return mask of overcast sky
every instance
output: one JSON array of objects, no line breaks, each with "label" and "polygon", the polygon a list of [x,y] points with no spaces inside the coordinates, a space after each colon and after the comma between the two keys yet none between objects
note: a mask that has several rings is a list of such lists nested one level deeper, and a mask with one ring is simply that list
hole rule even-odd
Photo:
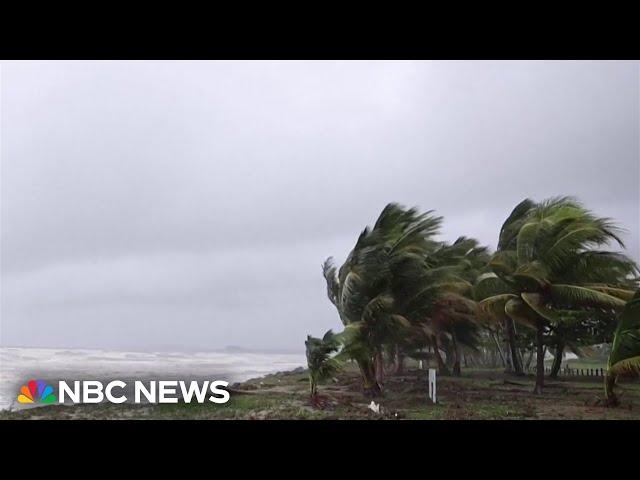
[{"label": "overcast sky", "polygon": [[326,297],[320,264],[329,255],[342,262],[360,232],[391,201],[436,211],[445,217],[443,239],[469,234],[494,248],[500,226],[515,204],[527,196],[537,200],[559,194],[576,195],[598,214],[615,218],[627,231],[628,254],[639,260],[640,177],[639,62],[94,62],[1,62],[1,241],[2,266],[0,345],[199,350],[234,345],[252,348],[302,349],[307,332],[317,336],[341,323]]}]

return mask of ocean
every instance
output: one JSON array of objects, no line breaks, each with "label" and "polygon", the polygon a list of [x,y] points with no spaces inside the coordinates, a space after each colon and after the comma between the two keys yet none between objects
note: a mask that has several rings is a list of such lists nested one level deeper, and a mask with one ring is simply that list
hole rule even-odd
[{"label": "ocean", "polygon": [[225,380],[231,383],[243,381],[275,372],[288,370],[307,365],[304,354],[295,354],[216,352],[185,353],[177,352],[131,352],[103,350],[8,347],[0,347],[0,410],[25,408],[15,400],[21,385],[32,379],[43,379],[57,388],[58,380],[121,380],[126,381],[139,380]]}]

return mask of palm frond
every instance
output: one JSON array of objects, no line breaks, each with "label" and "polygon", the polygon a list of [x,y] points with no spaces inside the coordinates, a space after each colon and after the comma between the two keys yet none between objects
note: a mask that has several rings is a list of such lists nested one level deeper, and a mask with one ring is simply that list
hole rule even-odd
[{"label": "palm frond", "polygon": [[478,303],[478,310],[483,320],[494,323],[501,323],[507,316],[505,308],[507,302],[513,299],[518,299],[518,296],[513,294],[508,293],[506,294],[501,294],[488,297]]},{"label": "palm frond", "polygon": [[340,291],[336,268],[334,265],[332,257],[328,257],[325,261],[322,267],[323,271],[323,275],[326,281],[327,287],[327,295],[332,304],[338,307],[339,299],[339,293]]},{"label": "palm frond", "polygon": [[476,301],[480,301],[496,295],[509,293],[513,293],[513,288],[501,279],[493,272],[488,272],[477,277],[476,283],[473,287],[473,296]]},{"label": "palm frond", "polygon": [[536,205],[535,202],[527,198],[522,201],[515,207],[502,226],[500,231],[498,245],[498,251],[501,251],[510,248],[516,237],[522,223],[531,210]]},{"label": "palm frond", "polygon": [[525,224],[519,230],[516,241],[516,248],[518,265],[522,265],[531,261],[534,257],[536,253],[536,242],[538,239],[538,234],[541,228],[541,221],[537,219],[533,219]]},{"label": "palm frond", "polygon": [[620,286],[635,291],[639,286],[636,277],[640,271],[637,264],[624,254],[617,252],[590,250],[574,254],[564,262],[563,269],[558,278],[564,283],[606,284],[612,286]]},{"label": "palm frond", "polygon": [[572,285],[554,284],[549,286],[549,294],[554,304],[565,306],[576,306],[581,308],[588,307],[610,308],[615,309],[623,308],[625,304],[624,300],[600,291],[585,287]]},{"label": "palm frond", "polygon": [[539,317],[537,313],[528,306],[524,301],[519,298],[512,298],[505,303],[505,312],[510,318],[519,323],[529,327],[536,328]]},{"label": "palm frond", "polygon": [[638,290],[631,301],[626,304],[619,318],[619,322],[615,332],[611,352],[608,361],[608,370],[611,375],[617,375],[629,373],[640,373],[640,290]]},{"label": "palm frond", "polygon": [[634,291],[618,288],[611,287],[604,285],[585,285],[586,288],[604,293],[620,299],[626,302],[628,302],[632,300],[634,296]]},{"label": "palm frond", "polygon": [[512,275],[517,268],[518,264],[516,251],[511,250],[497,251],[492,257],[489,263],[489,266],[501,279]]}]

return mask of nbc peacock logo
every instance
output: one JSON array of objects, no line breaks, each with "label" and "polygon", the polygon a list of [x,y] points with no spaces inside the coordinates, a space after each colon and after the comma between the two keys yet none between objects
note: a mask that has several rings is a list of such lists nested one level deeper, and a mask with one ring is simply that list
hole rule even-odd
[{"label": "nbc peacock logo", "polygon": [[23,404],[34,403],[40,403],[49,404],[57,402],[57,398],[53,392],[53,388],[43,380],[32,380],[34,379],[28,381],[26,385],[21,386],[17,399],[18,402]]}]

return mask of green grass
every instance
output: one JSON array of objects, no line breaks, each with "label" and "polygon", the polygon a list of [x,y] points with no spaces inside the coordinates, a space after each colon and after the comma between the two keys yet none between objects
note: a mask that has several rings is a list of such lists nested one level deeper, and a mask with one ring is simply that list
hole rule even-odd
[{"label": "green grass", "polygon": [[567,367],[574,369],[598,369],[602,368],[606,370],[607,367],[606,362],[600,359],[578,359],[574,360],[569,360],[563,363],[562,368]]},{"label": "green grass", "polygon": [[162,404],[152,406],[150,412],[154,417],[167,418],[207,418],[230,419],[242,418],[249,416],[253,413],[259,416],[260,412],[276,410],[283,405],[285,405],[287,399],[282,395],[261,394],[257,395],[232,395],[229,401],[225,404],[187,404],[183,403],[171,404]]},{"label": "green grass", "polygon": [[444,410],[435,406],[429,406],[431,407],[419,410],[412,410],[406,413],[406,419],[413,420],[435,420],[442,419]]}]

